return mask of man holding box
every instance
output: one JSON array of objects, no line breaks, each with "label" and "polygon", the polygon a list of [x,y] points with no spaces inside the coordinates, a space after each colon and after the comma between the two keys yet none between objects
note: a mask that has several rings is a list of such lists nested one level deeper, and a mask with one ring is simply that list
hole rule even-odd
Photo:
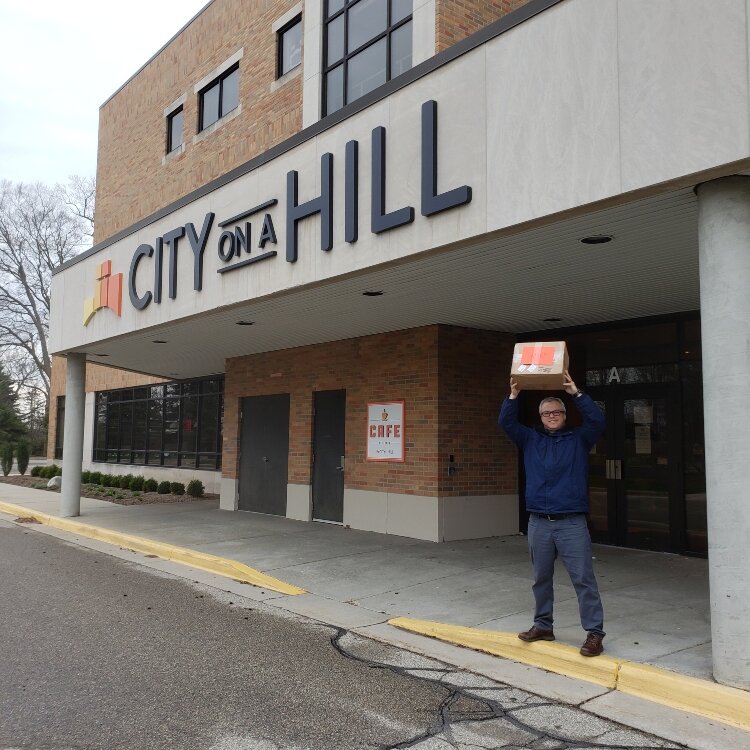
[{"label": "man holding box", "polygon": [[577,594],[581,623],[588,635],[579,652],[585,656],[597,656],[603,652],[603,609],[592,565],[591,542],[586,519],[589,508],[588,495],[588,454],[605,430],[605,417],[591,397],[579,390],[565,369],[563,387],[585,419],[581,427],[571,428],[566,425],[566,407],[562,400],[555,398],[544,398],[539,406],[542,427],[534,430],[519,423],[517,399],[520,389],[512,376],[510,383],[511,392],[502,405],[498,422],[522,452],[526,476],[526,509],[529,513],[528,540],[534,575],[533,593],[535,600],[534,625],[517,636],[523,641],[554,640],[553,623],[553,579],[555,559],[559,556],[565,566]]}]

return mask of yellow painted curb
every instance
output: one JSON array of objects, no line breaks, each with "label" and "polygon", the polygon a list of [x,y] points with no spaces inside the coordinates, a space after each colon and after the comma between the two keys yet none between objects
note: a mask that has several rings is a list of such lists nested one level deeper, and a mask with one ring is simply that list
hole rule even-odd
[{"label": "yellow painted curb", "polygon": [[197,551],[97,527],[66,518],[61,518],[20,506],[0,501],[0,512],[26,518],[32,518],[43,524],[93,539],[194,567],[212,573],[288,595],[299,595],[307,592],[303,589],[262,573],[239,562]]},{"label": "yellow painted curb", "polygon": [[389,624],[399,628],[471,648],[475,650],[521,662],[554,672],[585,680],[609,688],[615,688],[617,680],[618,661],[606,656],[601,656],[594,659],[581,656],[576,649],[571,646],[543,641],[526,644],[519,640],[517,635],[468,627],[447,625],[439,623],[400,617],[388,621]]},{"label": "yellow painted curb", "polygon": [[623,692],[733,725],[743,730],[750,731],[750,693],[743,690],[676,673],[649,665],[627,661],[623,661],[620,668],[617,689]]},{"label": "yellow painted curb", "polygon": [[514,634],[400,617],[389,620],[388,624],[409,631],[512,660],[621,691],[625,693],[728,724],[750,732],[750,692],[721,685],[656,667],[602,655],[594,658],[582,657],[575,648],[568,645],[542,641],[525,644]]}]

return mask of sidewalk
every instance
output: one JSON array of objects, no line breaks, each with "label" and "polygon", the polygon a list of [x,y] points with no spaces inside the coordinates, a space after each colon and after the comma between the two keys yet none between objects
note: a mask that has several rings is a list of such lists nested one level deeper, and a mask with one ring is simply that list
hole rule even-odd
[{"label": "sidewalk", "polygon": [[[506,642],[517,649],[515,633],[530,626],[533,618],[530,569],[525,537],[516,536],[440,544],[258,514],[220,511],[216,501],[194,501],[177,504],[129,506],[82,498],[80,516],[70,522],[191,550],[226,563],[227,558],[273,578],[269,588],[253,589],[253,596],[293,612],[438,656],[457,648],[399,630],[386,623],[393,618],[411,618],[396,623],[420,633],[411,620],[468,628],[447,629],[447,637],[424,626],[420,631],[456,643],[476,628],[490,633],[490,641]],[[717,686],[711,681],[711,656],[707,560],[595,545],[595,566],[605,607],[605,655],[610,662],[576,656],[584,635],[580,627],[575,595],[562,568],[556,578],[556,643],[523,645],[521,653],[510,658],[566,674],[563,670],[539,661],[546,653],[576,662],[620,665],[624,661],[650,665],[675,672],[691,692],[720,688],[731,692],[719,696],[720,703],[739,699],[740,715],[750,716],[750,694]],[[59,494],[0,483],[0,512],[3,502],[57,517],[59,513]],[[734,729],[733,747],[750,747],[750,733]],[[169,546],[140,550],[177,560]],[[205,569],[243,581],[236,565],[229,572],[198,564]],[[273,579],[301,588],[305,593],[274,588]],[[505,660],[477,655],[471,661],[487,665]],[[115,536],[107,541],[135,549],[139,547]],[[597,695],[604,695],[602,686],[590,685]],[[548,682],[567,679],[545,674]],[[492,652],[483,642],[476,648]],[[573,668],[568,674],[581,677]],[[243,585],[243,595],[252,589]]]}]

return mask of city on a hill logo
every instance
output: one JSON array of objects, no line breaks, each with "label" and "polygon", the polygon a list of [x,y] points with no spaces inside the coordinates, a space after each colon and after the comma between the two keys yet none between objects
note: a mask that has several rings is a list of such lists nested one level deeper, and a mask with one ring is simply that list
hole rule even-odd
[{"label": "city on a hill logo", "polygon": [[105,308],[111,309],[117,316],[121,316],[122,306],[123,273],[118,273],[113,276],[111,272],[111,259],[98,265],[96,275],[96,284],[94,296],[84,301],[83,325],[87,326],[94,314],[99,310]]}]

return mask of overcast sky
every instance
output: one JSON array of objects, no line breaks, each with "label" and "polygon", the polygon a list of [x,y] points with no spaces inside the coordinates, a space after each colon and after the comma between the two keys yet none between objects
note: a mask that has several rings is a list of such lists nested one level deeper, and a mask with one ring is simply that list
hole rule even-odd
[{"label": "overcast sky", "polygon": [[3,44],[0,48],[0,178],[18,182],[65,183],[70,175],[95,176],[99,106],[111,95],[202,8],[209,0],[128,0],[124,2],[109,0],[0,0],[0,25]]}]

